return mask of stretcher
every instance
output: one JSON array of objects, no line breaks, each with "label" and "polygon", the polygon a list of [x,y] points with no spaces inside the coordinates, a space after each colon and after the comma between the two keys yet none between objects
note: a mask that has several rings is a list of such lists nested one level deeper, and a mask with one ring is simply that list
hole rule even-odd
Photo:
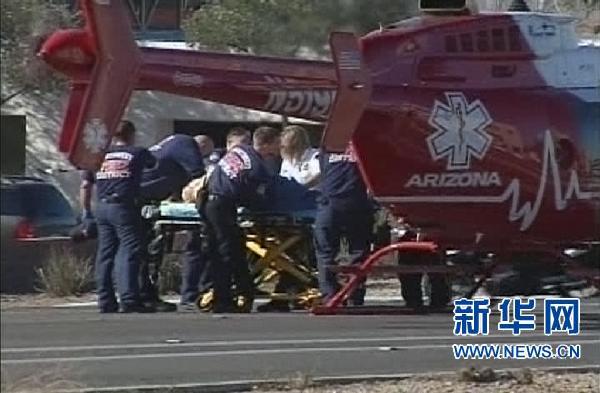
[{"label": "stretcher", "polygon": [[[312,225],[314,221],[315,211],[309,210],[291,212],[281,211],[270,211],[252,212],[245,209],[238,209],[238,221],[244,236],[247,257],[254,282],[257,297],[267,297],[273,300],[288,300],[298,307],[309,308],[319,297],[316,275],[316,265],[312,248]],[[152,242],[155,255],[177,252],[173,239],[176,233],[182,231],[198,231],[201,237],[205,237],[205,223],[194,204],[170,202],[163,202],[156,205],[147,205],[142,208],[142,216],[152,224],[154,241]]]}]

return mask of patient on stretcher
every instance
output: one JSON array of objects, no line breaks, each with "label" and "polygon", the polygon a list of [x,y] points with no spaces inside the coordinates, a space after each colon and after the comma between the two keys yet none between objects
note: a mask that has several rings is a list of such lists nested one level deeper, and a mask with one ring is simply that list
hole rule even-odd
[{"label": "patient on stretcher", "polygon": [[[311,255],[312,235],[310,228],[316,212],[316,193],[295,181],[277,176],[266,190],[264,203],[260,206],[245,207],[238,210],[239,225],[247,230],[246,248],[252,260],[251,267],[255,286],[265,293],[277,294],[277,301],[289,309],[288,302],[293,300],[294,307],[306,307],[305,303],[318,296],[310,262],[313,259],[305,255]],[[197,230],[196,226],[202,227],[205,221],[198,211],[196,201],[197,196],[206,185],[206,179],[196,179],[185,187],[182,194],[183,202],[162,201],[160,207],[150,206],[145,207],[149,214],[142,214],[149,219],[156,219],[161,231],[169,227],[168,231],[186,229]],[[202,310],[210,308],[211,292],[207,291],[197,305]],[[273,282],[277,284],[273,290]]]},{"label": "patient on stretcher", "polygon": [[[290,214],[313,217],[316,209],[316,197],[317,193],[300,184],[294,180],[281,177],[276,177],[266,192],[264,200],[250,207],[245,207],[252,212],[261,213]],[[184,203],[163,203],[161,206],[161,215],[166,216],[182,218],[200,218],[195,205],[196,200],[203,187],[205,187],[207,182],[205,178],[194,180],[183,189],[182,196]]]}]

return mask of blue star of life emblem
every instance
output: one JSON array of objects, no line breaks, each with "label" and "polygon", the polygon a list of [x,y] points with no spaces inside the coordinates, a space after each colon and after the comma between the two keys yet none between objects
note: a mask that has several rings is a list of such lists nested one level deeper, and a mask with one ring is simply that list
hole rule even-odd
[{"label": "blue star of life emblem", "polygon": [[470,168],[471,158],[483,159],[493,139],[484,129],[493,122],[483,104],[478,100],[469,103],[462,92],[445,92],[447,104],[436,100],[428,123],[437,130],[426,139],[432,158],[437,161],[444,158],[448,159],[447,170],[462,170]]}]

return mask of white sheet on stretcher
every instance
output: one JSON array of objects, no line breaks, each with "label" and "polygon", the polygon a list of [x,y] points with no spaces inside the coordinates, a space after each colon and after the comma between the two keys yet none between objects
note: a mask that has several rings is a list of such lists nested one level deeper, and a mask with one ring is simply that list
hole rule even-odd
[{"label": "white sheet on stretcher", "polygon": [[160,217],[168,217],[185,219],[200,218],[200,216],[196,208],[195,204],[191,203],[171,202],[162,202],[160,206]]}]

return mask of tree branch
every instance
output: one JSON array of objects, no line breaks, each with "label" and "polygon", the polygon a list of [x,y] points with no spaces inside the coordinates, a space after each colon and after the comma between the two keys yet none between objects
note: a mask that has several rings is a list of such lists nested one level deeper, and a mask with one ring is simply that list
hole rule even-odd
[{"label": "tree branch", "polygon": [[8,95],[1,98],[0,106],[2,106],[14,98],[22,94],[28,90],[30,88],[26,86]]}]

